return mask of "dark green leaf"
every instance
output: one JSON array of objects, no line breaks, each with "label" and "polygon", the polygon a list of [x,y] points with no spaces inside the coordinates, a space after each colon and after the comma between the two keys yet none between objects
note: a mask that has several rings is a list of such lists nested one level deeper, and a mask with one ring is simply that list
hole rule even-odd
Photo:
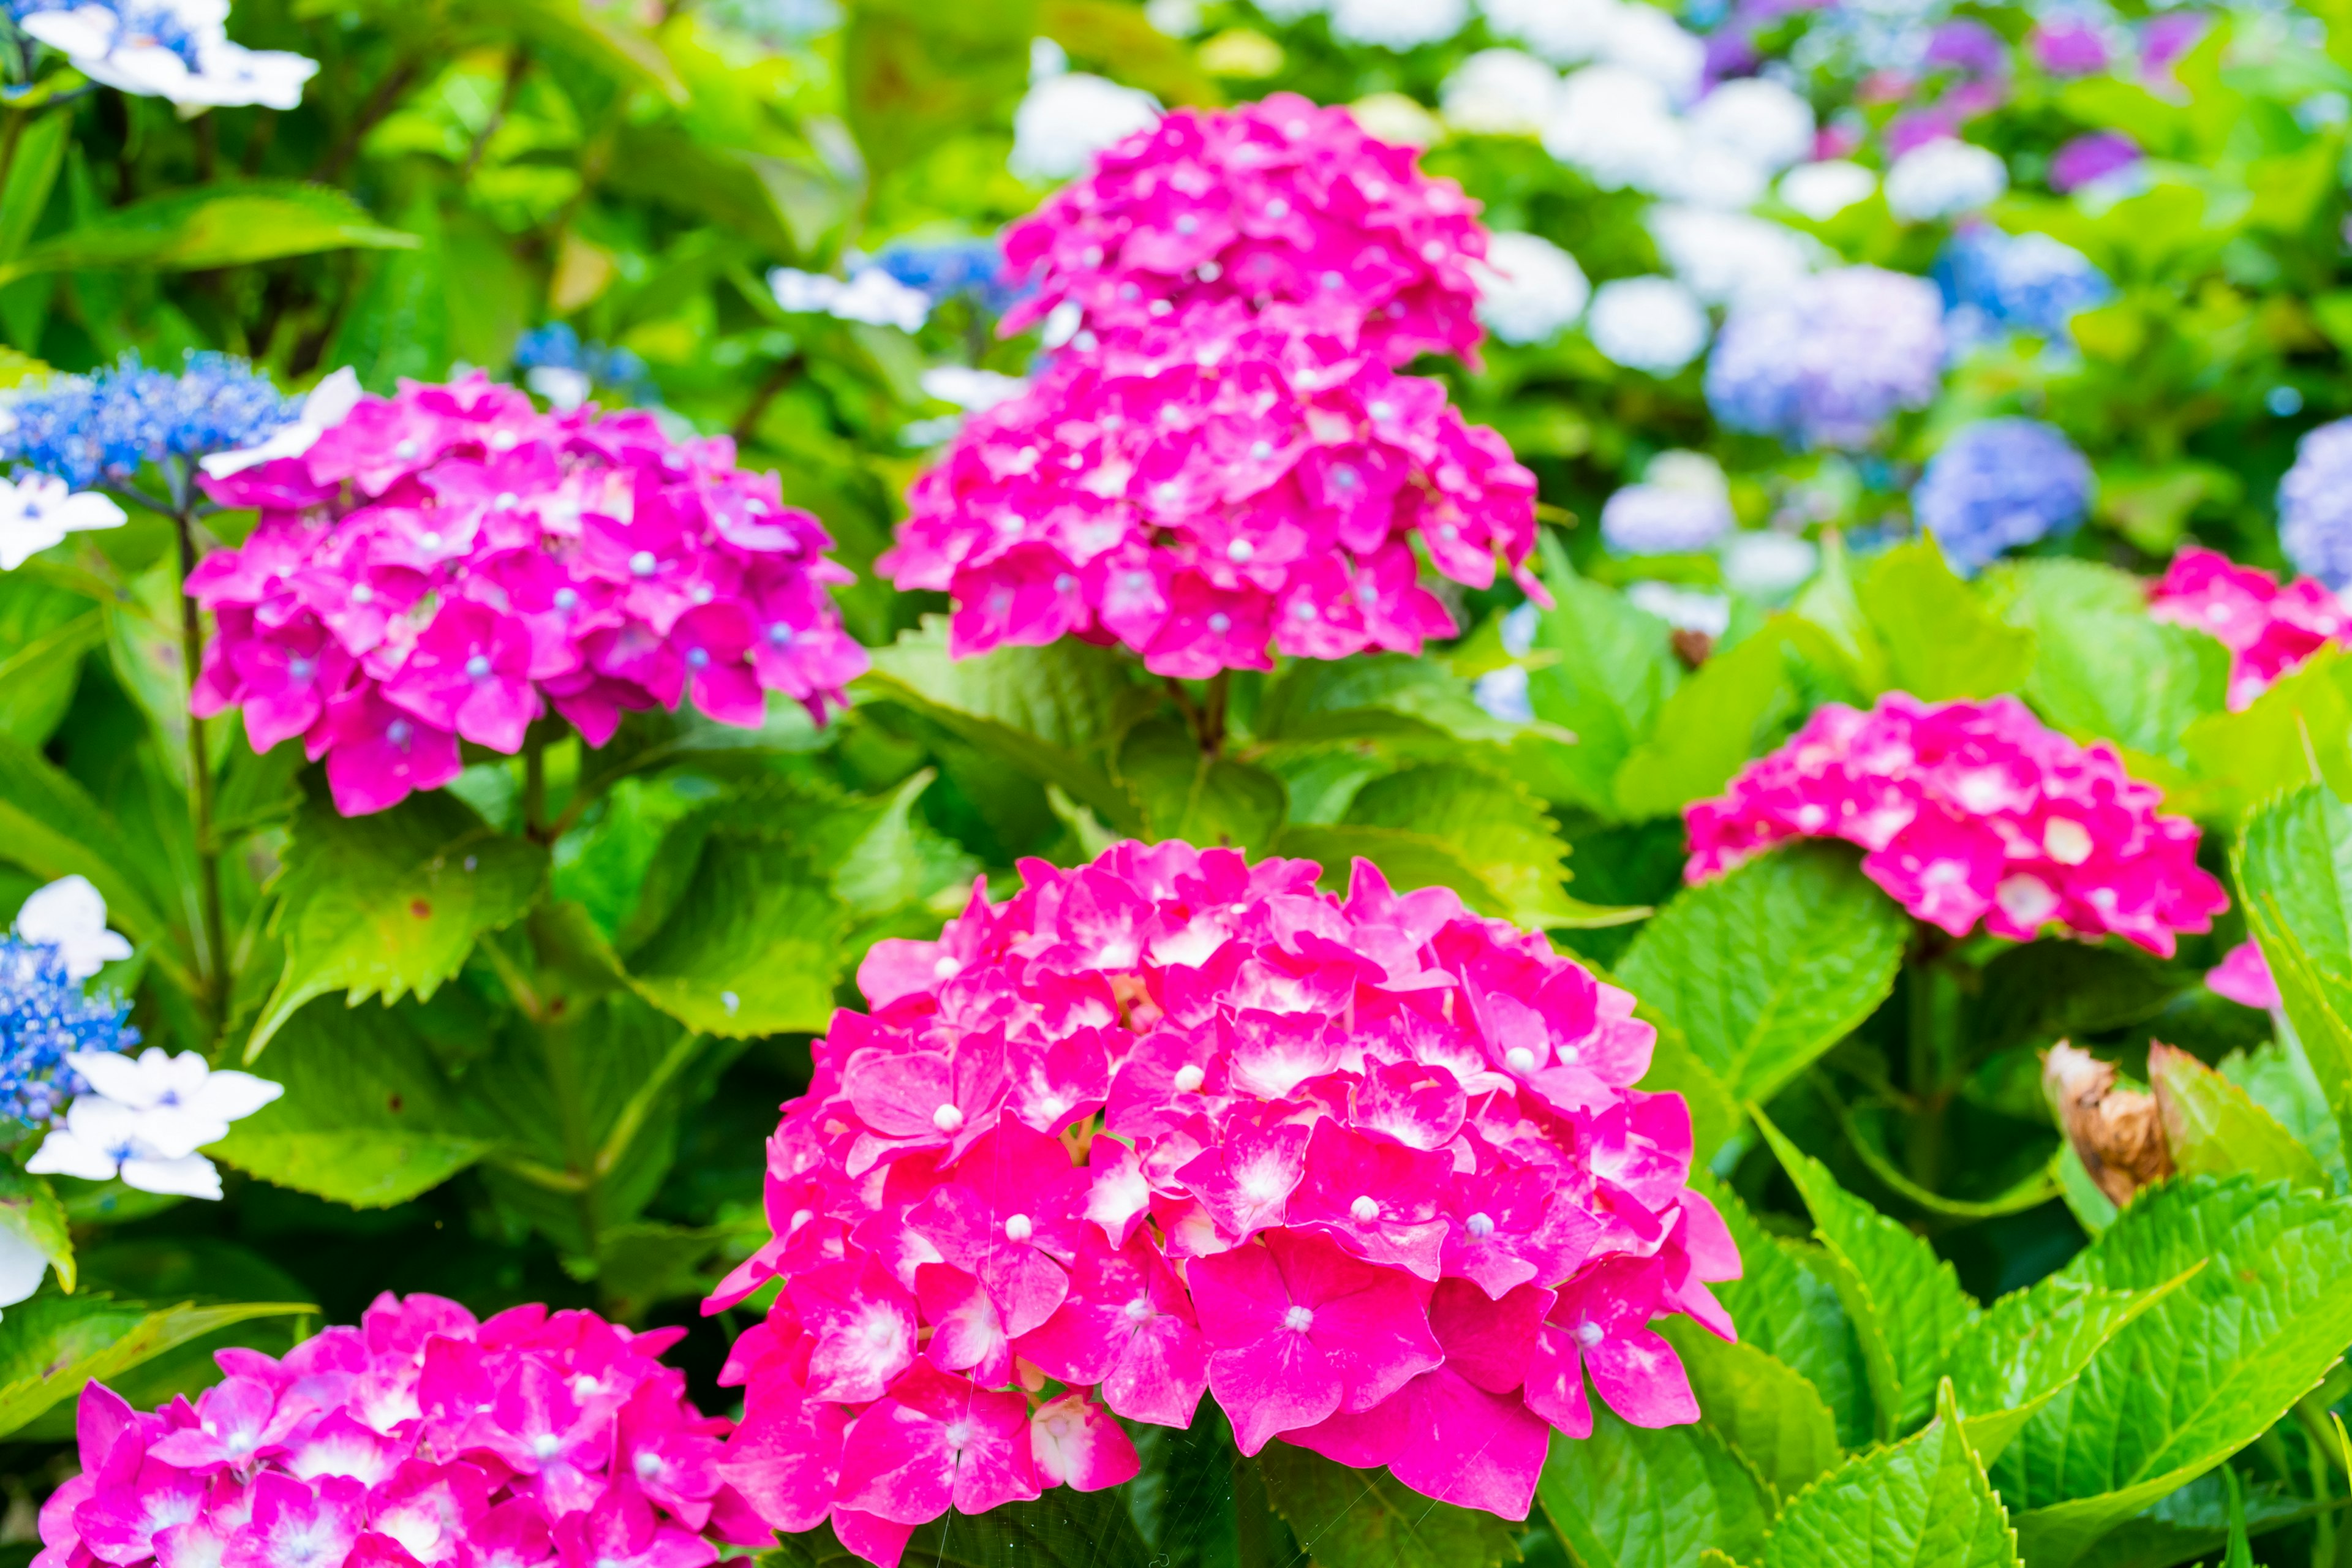
[{"label": "dark green leaf", "polygon": [[820,1031],[830,1016],[847,914],[824,878],[795,847],[729,830],[713,832],[703,842],[696,869],[664,924],[627,957],[628,971],[638,992],[671,1016],[705,1033],[737,1037],[793,1030]]},{"label": "dark green leaf", "polygon": [[2159,1042],[2151,1045],[2147,1071],[2176,1172],[2185,1175],[2249,1175],[2259,1181],[2283,1180],[2325,1191],[2330,1184],[2316,1158],[2240,1087],[2190,1055]]},{"label": "dark green leaf", "polygon": [[109,211],[54,237],[34,242],[0,267],[0,285],[39,271],[83,272],[112,268],[184,270],[216,268],[287,257],[352,248],[400,249],[416,245],[415,237],[378,225],[344,194],[325,187],[286,182],[254,182],[195,188],[153,196]]},{"label": "dark green leaf", "polygon": [[282,1302],[203,1306],[186,1303],[157,1310],[90,1293],[69,1297],[44,1293],[8,1310],[0,1321],[0,1434],[16,1431],[58,1403],[74,1397],[89,1381],[107,1381],[183,1343],[227,1326],[262,1318],[319,1313],[314,1304]]},{"label": "dark green leaf", "polygon": [[1117,767],[1119,783],[1141,806],[1145,833],[1153,840],[1177,838],[1199,847],[1227,846],[1259,853],[1269,844],[1286,815],[1286,794],[1280,780],[1260,768],[1204,753],[1184,724],[1173,719],[1157,719],[1139,725],[1129,733],[1119,752]]},{"label": "dark green leaf", "polygon": [[1574,743],[1548,748],[1576,804],[1607,816],[1618,813],[1617,774],[1628,755],[1654,731],[1665,704],[1683,682],[1684,673],[1670,647],[1670,630],[1664,622],[1634,607],[1622,595],[1577,576],[1562,556],[1553,554],[1545,579],[1558,604],[1541,618],[1532,650],[1550,659],[1531,668],[1528,683],[1529,704],[1537,718],[1573,734]]},{"label": "dark green leaf", "polygon": [[1792,680],[1790,665],[1822,645],[1820,630],[1791,616],[1781,616],[1737,645],[1712,657],[1666,701],[1652,734],[1629,752],[1616,780],[1615,804],[1619,815],[1634,819],[1676,815],[1690,801],[1717,794],[1758,752],[1779,740],[1782,726],[1806,706]]},{"label": "dark green leaf", "polygon": [[1369,1568],[1486,1568],[1518,1560],[1513,1525],[1491,1514],[1436,1501],[1406,1488],[1383,1470],[1360,1471],[1276,1440],[1258,1456],[1269,1499],[1295,1533],[1300,1551],[1321,1562]]},{"label": "dark green leaf", "polygon": [[2349,1148],[2352,1144],[2352,810],[2317,786],[2305,786],[2261,809],[2245,826],[2235,850],[2234,868],[2250,930],[2261,946],[2298,1040]]},{"label": "dark green leaf", "polygon": [[1762,1483],[1706,1423],[1652,1429],[1632,1426],[1596,1399],[1592,1436],[1580,1441],[1555,1433],[1538,1491],[1541,1510],[1581,1568],[1642,1568],[1691,1563],[1702,1548],[1713,1547],[1738,1560],[1753,1561],[1760,1549],[1774,1500]]},{"label": "dark green leaf", "polygon": [[1841,1445],[1853,1449],[1868,1444],[1874,1430],[1867,1369],[1860,1340],[1831,1279],[1832,1267],[1822,1249],[1767,1233],[1732,1191],[1700,1171],[1693,1182],[1717,1207],[1742,1257],[1743,1277],[1710,1287],[1734,1320],[1742,1342],[1771,1355],[1803,1375],[1832,1411]]},{"label": "dark green leaf", "polygon": [[1724,1342],[1686,1318],[1675,1317],[1657,1325],[1677,1352],[1698,1401],[1702,1417],[1752,1468],[1782,1502],[1843,1461],[1834,1416],[1816,1389],[1801,1373],[1751,1342]]}]

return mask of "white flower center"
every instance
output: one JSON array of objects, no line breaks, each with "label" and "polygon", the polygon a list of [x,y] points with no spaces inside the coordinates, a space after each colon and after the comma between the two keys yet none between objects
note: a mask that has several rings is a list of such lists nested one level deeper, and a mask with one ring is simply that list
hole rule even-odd
[{"label": "white flower center", "polygon": [[940,1131],[951,1133],[960,1130],[964,1123],[965,1118],[960,1108],[951,1103],[945,1103],[936,1108],[931,1119],[935,1127]]},{"label": "white flower center", "polygon": [[1294,1331],[1303,1333],[1310,1329],[1315,1319],[1312,1310],[1303,1305],[1293,1305],[1286,1310],[1284,1320],[1285,1327]]}]

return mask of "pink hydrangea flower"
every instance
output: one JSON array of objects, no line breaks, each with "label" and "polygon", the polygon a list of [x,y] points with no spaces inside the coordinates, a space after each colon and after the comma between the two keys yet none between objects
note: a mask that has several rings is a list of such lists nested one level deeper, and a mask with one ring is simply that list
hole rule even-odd
[{"label": "pink hydrangea flower", "polygon": [[770,691],[801,701],[821,723],[866,662],[824,592],[850,574],[824,557],[832,542],[813,515],[782,504],[776,476],[741,473],[726,437],[672,442],[645,412],[541,414],[524,394],[478,375],[453,385],[404,384],[394,399],[367,398],[306,453],[201,482],[218,502],[259,510],[260,522],[241,548],[214,552],[191,574],[187,589],[217,620],[191,701],[198,717],[241,706],[251,744],[261,751],[299,735],[346,816],[379,810],[457,776],[461,741],[511,754],[549,708],[601,746],[627,710],[694,704],[719,722],[757,727]]},{"label": "pink hydrangea flower", "polygon": [[2220,883],[2194,863],[2200,831],[2189,819],[2158,814],[2159,791],[2129,777],[2110,746],[2081,747],[2041,724],[2015,698],[1930,703],[1894,691],[1865,714],[1842,704],[1824,704],[1787,744],[1737,774],[1722,795],[1685,807],[1690,850],[1685,877],[1696,883],[1780,842],[1806,837],[1840,838],[1866,849],[1862,869],[1915,916],[1958,937],[1981,926],[1997,936],[2028,942],[2053,924],[2085,939],[2113,934],[2168,958],[2180,932],[2203,932],[2229,901]]},{"label": "pink hydrangea flower", "polygon": [[2315,579],[2303,576],[2283,585],[2259,568],[2239,565],[2217,552],[2193,545],[2179,551],[2162,577],[2149,588],[2151,615],[2210,634],[2228,647],[2232,656],[2229,696],[2231,710],[2240,710],[2325,646],[2352,646],[2352,617],[2336,594]]},{"label": "pink hydrangea flower", "polygon": [[1441,602],[1420,584],[1416,542],[1440,574],[1477,588],[1493,583],[1498,556],[1531,595],[1544,595],[1525,564],[1535,545],[1535,480],[1492,430],[1465,424],[1436,382],[1404,376],[1291,307],[1255,314],[1240,302],[1197,306],[1087,355],[1068,355],[1024,394],[972,418],[939,464],[917,479],[895,545],[877,564],[903,589],[945,590],[954,597],[950,650],[961,658],[1003,644],[1045,644],[1070,635],[1128,647],[1158,674],[1202,679],[1225,668],[1272,668],[1269,646],[1293,657],[1335,658],[1375,647],[1412,653],[1456,629]]},{"label": "pink hydrangea flower", "polygon": [[142,1414],[99,1383],[84,1389],[77,1415],[81,1474],[58,1489],[40,1510],[41,1568],[708,1568],[726,1544],[758,1547],[772,1539],[759,1510],[724,1473],[730,1422],[704,1417],[685,1398],[684,1375],[656,1359],[683,1331],[635,1333],[586,1312],[520,1306],[482,1322],[453,1301],[384,1294],[354,1327],[331,1327],[278,1360],[245,1349],[216,1353],[227,1378],[199,1396]]},{"label": "pink hydrangea flower", "polygon": [[2231,949],[2220,964],[2206,973],[2205,984],[2216,994],[2247,1006],[2267,1010],[2281,1007],[2282,999],[2276,982],[2257,942],[2250,939]]},{"label": "pink hydrangea flower", "polygon": [[1590,1433],[1587,1384],[1630,1422],[1693,1420],[1690,1384],[1653,1321],[1680,1313],[1732,1336],[1707,1283],[1738,1277],[1740,1261],[1718,1216],[1686,1184],[1694,1147],[1682,1099],[1637,1090],[1655,1037],[1629,996],[1507,922],[1475,917],[1444,889],[1398,895],[1361,860],[1344,900],[1317,890],[1317,866],[1173,844],[1120,844],[1076,870],[1026,861],[1023,890],[993,906],[982,889],[935,942],[884,940],[860,965],[870,1014],[839,1013],[767,1150],[771,1240],[721,1285],[713,1311],[782,1279],[770,1316],[740,1338],[720,1381],[746,1388],[746,1414],[719,1473],[781,1530],[822,1521],[867,1561],[895,1566],[913,1528],[947,1511],[1126,1479],[1137,1461],[1117,1418],[1181,1427],[1213,1396],[1248,1453],[1278,1437],[1394,1475],[1431,1497],[1524,1519],[1552,1430]]},{"label": "pink hydrangea flower", "polygon": [[1178,110],[1102,153],[1092,174],[1066,185],[1004,235],[1007,276],[1034,288],[1003,320],[1005,332],[1023,331],[1066,302],[1082,311],[1083,329],[1102,341],[1149,328],[1188,306],[1230,300],[1297,307],[1315,330],[1360,342],[1384,363],[1398,365],[1424,352],[1472,356],[1482,337],[1471,263],[1486,253],[1476,205],[1453,181],[1421,174],[1414,151],[1368,137],[1349,111],[1286,93],[1226,110]]}]

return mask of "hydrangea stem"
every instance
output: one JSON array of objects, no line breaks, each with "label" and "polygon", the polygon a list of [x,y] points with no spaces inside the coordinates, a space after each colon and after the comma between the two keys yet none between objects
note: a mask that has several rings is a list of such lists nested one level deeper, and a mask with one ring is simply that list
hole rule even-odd
[{"label": "hydrangea stem", "polygon": [[[187,728],[191,825],[197,866],[200,925],[195,968],[201,992],[198,1002],[215,1043],[224,1025],[227,990],[226,940],[218,847],[215,835],[214,787],[205,721],[190,712]],[[180,596],[183,668],[192,693],[204,653],[201,616],[196,601],[184,592]],[[176,484],[174,516],[181,579],[184,585],[197,563],[191,500],[186,485]]]}]

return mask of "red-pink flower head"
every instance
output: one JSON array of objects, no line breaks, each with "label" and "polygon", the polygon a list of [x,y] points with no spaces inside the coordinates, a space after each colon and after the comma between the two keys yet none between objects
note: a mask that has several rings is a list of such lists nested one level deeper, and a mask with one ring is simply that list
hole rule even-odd
[{"label": "red-pink flower head", "polygon": [[2336,594],[2315,579],[2303,576],[2283,585],[2259,568],[2239,565],[2217,552],[2192,545],[2179,552],[2165,574],[2149,590],[2151,615],[2209,634],[2223,643],[2232,654],[2228,703],[2232,710],[2241,710],[2326,645],[2352,646],[2352,617]]},{"label": "red-pink flower head", "polygon": [[1318,329],[1360,344],[1391,365],[1432,352],[1471,357],[1482,337],[1471,263],[1486,253],[1475,203],[1453,181],[1421,174],[1414,151],[1368,137],[1349,112],[1286,93],[1226,110],[1179,110],[1100,154],[1094,173],[1066,186],[1004,235],[1007,276],[1034,287],[1002,324],[1007,333],[1022,331],[1067,302],[1080,309],[1084,329],[1102,342],[1145,330],[1188,306],[1230,300],[1297,307]]},{"label": "red-pink flower head", "polygon": [[1069,355],[1024,394],[972,418],[938,465],[916,480],[896,544],[877,564],[903,589],[946,590],[954,599],[950,650],[961,658],[1003,644],[1046,644],[1068,634],[1127,646],[1158,674],[1201,679],[1226,668],[1271,668],[1270,647],[1295,657],[1335,658],[1375,647],[1411,653],[1456,629],[1438,598],[1420,584],[1416,544],[1443,575],[1478,588],[1493,582],[1498,558],[1538,599],[1544,594],[1525,564],[1535,545],[1535,480],[1492,430],[1465,424],[1436,382],[1402,376],[1289,307],[1257,314],[1229,301],[1195,307],[1089,355]]},{"label": "red-pink flower head", "polygon": [[216,1354],[226,1378],[199,1396],[142,1414],[98,1383],[86,1387],[78,1408],[81,1469],[41,1510],[42,1568],[703,1568],[719,1559],[721,1543],[755,1546],[771,1539],[757,1511],[721,1474],[730,1422],[705,1417],[686,1400],[683,1375],[656,1360],[680,1331],[635,1333],[585,1312],[519,1307],[483,1321],[447,1300],[382,1295],[357,1327],[331,1327],[278,1359],[241,1348]]},{"label": "red-pink flower head", "polygon": [[202,483],[224,505],[257,508],[260,522],[241,548],[214,552],[191,574],[188,591],[217,618],[191,702],[199,717],[241,706],[256,750],[300,735],[312,760],[324,759],[336,806],[347,816],[378,810],[455,777],[461,740],[510,754],[549,707],[601,746],[626,710],[693,703],[719,721],[757,727],[770,691],[801,701],[821,722],[866,662],[824,591],[850,574],[824,556],[832,542],[813,515],[782,504],[776,477],[740,472],[726,437],[672,441],[645,412],[541,414],[525,395],[477,375],[451,386],[404,383],[395,398],[368,398],[305,453]]},{"label": "red-pink flower head", "polygon": [[860,966],[870,1014],[839,1013],[769,1147],[771,1242],[728,1279],[712,1310],[782,1279],[771,1316],[741,1339],[721,1381],[745,1385],[747,1415],[721,1472],[782,1529],[827,1520],[855,1552],[891,1564],[913,1528],[945,1511],[1124,1479],[1136,1459],[1114,1417],[1184,1427],[1205,1394],[1218,1400],[1246,1453],[1276,1437],[1393,1472],[1431,1497],[1524,1518],[1551,1430],[1590,1431],[1584,1379],[1629,1421],[1690,1420],[1690,1386],[1651,1321],[1684,1312],[1727,1337],[1732,1328],[1706,1283],[1737,1276],[1739,1260],[1718,1217],[1686,1184],[1694,1147],[1681,1098],[1637,1091],[1655,1037],[1626,994],[1443,889],[1400,895],[1360,860],[1345,900],[1318,890],[1314,864],[1126,842],[1075,870],[1024,862],[1025,887],[1001,907],[976,899],[934,942],[882,941]]},{"label": "red-pink flower head", "polygon": [[2014,941],[2030,941],[2053,925],[2091,940],[2111,933],[2168,958],[2179,932],[2204,932],[2228,902],[2221,884],[2194,862],[2200,832],[2189,819],[2158,814],[2159,791],[2127,776],[2116,753],[2103,742],[2085,748],[2044,727],[2014,698],[1927,704],[1905,692],[1889,693],[1867,714],[1841,704],[1825,704],[1784,747],[1742,770],[1721,796],[1692,803],[1685,812],[1691,850],[1685,877],[1696,883],[1780,842],[1806,837],[1839,838],[1865,848],[1863,871],[1916,917],[1958,937],[1978,928]]}]

